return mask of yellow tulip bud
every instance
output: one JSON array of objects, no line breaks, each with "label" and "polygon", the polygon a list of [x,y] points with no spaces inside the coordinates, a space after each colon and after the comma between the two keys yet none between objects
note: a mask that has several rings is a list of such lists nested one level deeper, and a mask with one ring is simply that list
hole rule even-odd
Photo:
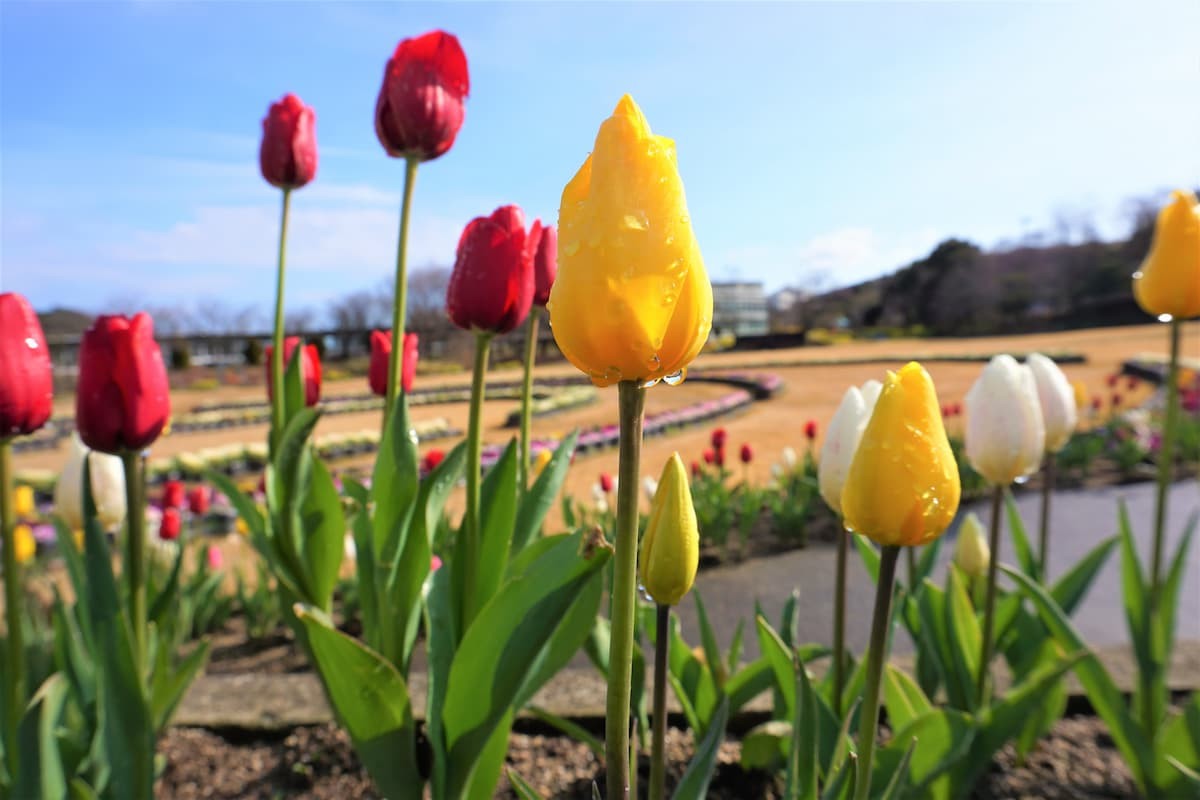
[{"label": "yellow tulip bud", "polygon": [[981,578],[987,573],[991,555],[984,528],[975,512],[966,515],[959,529],[954,558],[954,562],[962,572],[973,578]]},{"label": "yellow tulip bud", "polygon": [[685,467],[676,452],[668,459],[657,487],[640,551],[640,579],[647,592],[659,605],[673,605],[678,603],[691,588],[698,567],[699,555],[698,526]]},{"label": "yellow tulip bud", "polygon": [[246,522],[240,516],[235,519],[235,529],[238,534],[246,538],[249,534],[249,528]]},{"label": "yellow tulip bud", "polygon": [[957,466],[943,425],[940,407],[932,379],[921,365],[913,361],[895,373],[889,372],[884,387],[852,460],[840,501],[847,528],[882,545],[921,545],[939,537],[953,520],[959,504],[961,490]]},{"label": "yellow tulip bud", "polygon": [[36,555],[36,541],[29,526],[24,524],[14,525],[13,532],[14,553],[17,562],[23,564],[31,560]]},{"label": "yellow tulip bud", "polygon": [[1086,383],[1081,380],[1076,380],[1071,383],[1077,410],[1082,410],[1089,407],[1090,403],[1090,395]]},{"label": "yellow tulip bud", "polygon": [[625,380],[656,381],[682,372],[699,353],[708,336],[712,319],[712,291],[690,222],[673,140],[653,134],[639,107],[627,94],[600,127],[592,153],[562,192],[558,230],[558,273],[547,304],[554,338],[568,360],[601,387]]},{"label": "yellow tulip bud", "polygon": [[541,449],[535,457],[533,467],[533,472],[535,479],[539,477],[552,458],[552,452],[548,449]]},{"label": "yellow tulip bud", "polygon": [[1167,315],[1180,319],[1200,316],[1200,208],[1194,195],[1188,191],[1178,190],[1173,193],[1171,202],[1159,213],[1150,250],[1139,270],[1133,277],[1133,290],[1136,301],[1143,310],[1154,316]]},{"label": "yellow tulip bud", "polygon": [[36,511],[36,506],[33,488],[25,484],[15,487],[13,495],[13,505],[15,516],[20,517],[31,517]]}]

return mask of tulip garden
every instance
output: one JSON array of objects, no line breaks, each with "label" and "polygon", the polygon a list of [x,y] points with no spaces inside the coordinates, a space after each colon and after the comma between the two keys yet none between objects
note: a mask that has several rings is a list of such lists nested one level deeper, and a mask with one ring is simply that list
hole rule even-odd
[{"label": "tulip garden", "polygon": [[[516,205],[485,212],[464,226],[447,290],[446,314],[475,339],[469,382],[424,375],[416,333],[406,332],[407,245],[417,171],[453,149],[470,93],[467,60],[456,38],[439,30],[402,41],[388,61],[376,106],[375,130],[386,155],[404,166],[391,329],[371,334],[371,360],[363,379],[331,389],[315,346],[285,331],[289,212],[318,174],[314,111],[294,94],[270,105],[261,130],[260,173],[280,195],[273,341],[254,397],[208,398],[179,408],[149,314],[98,317],[82,337],[72,414],[55,408],[49,349],[30,304],[14,293],[0,295],[0,533],[4,539],[0,798],[382,797],[474,800],[488,797],[900,799],[1022,797],[1200,798],[1200,694],[1180,690],[1170,674],[1179,620],[1195,616],[1198,590],[1189,548],[1197,524],[1195,509],[1168,511],[1172,486],[1195,480],[1200,465],[1200,205],[1176,191],[1159,214],[1155,237],[1130,290],[1153,324],[1149,357],[1124,363],[1125,374],[1080,381],[1087,355],[1017,346],[987,352],[898,352],[827,367],[822,383],[798,353],[711,354],[713,294],[683,193],[688,146],[658,134],[630,96],[599,110],[588,156],[564,185],[557,221],[528,220]],[[199,682],[230,670],[231,653],[284,652],[283,666],[240,661],[246,671],[288,685],[306,675],[318,688],[325,724],[296,724],[275,735],[174,725]],[[1058,540],[1052,521],[1074,486],[1152,486],[1152,514],[1136,519],[1115,495],[1093,542]],[[1128,682],[1089,645],[1075,623],[1090,591],[1111,564],[1117,568]],[[798,579],[754,579],[774,559],[829,555],[829,589],[818,598]],[[1072,738],[1093,737],[1101,754],[1084,779],[1036,771]],[[728,599],[698,588],[713,573],[742,571],[754,600],[726,627]],[[520,334],[528,344],[521,374],[496,374],[488,359],[496,335]],[[548,324],[567,364],[536,364],[539,325]],[[591,700],[546,702],[587,683]],[[804,639],[819,614],[828,639]],[[269,749],[278,763],[263,774],[255,766]],[[823,395],[819,414],[794,398]]]}]

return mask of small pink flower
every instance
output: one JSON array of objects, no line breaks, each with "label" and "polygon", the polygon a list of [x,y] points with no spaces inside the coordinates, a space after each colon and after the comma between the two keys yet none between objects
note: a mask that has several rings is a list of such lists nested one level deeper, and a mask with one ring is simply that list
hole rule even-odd
[{"label": "small pink flower", "polygon": [[222,569],[224,563],[223,554],[219,547],[212,545],[207,548],[206,555],[207,563],[210,570],[217,571]]},{"label": "small pink flower", "polygon": [[431,559],[430,573],[435,572],[440,569],[443,563],[441,558],[437,555],[433,555]]}]

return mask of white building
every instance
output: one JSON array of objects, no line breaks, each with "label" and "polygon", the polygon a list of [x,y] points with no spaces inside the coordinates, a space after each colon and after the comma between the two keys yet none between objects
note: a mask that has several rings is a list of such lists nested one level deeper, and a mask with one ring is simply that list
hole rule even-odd
[{"label": "white building", "polygon": [[764,335],[769,332],[769,309],[762,282],[716,282],[712,284],[714,308],[712,330],[714,335],[732,334],[738,336]]}]

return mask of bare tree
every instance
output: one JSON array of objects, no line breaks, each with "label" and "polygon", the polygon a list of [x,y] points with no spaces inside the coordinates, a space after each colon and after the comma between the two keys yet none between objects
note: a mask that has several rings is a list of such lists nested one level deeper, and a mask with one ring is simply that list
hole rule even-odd
[{"label": "bare tree", "polygon": [[446,293],[451,271],[448,267],[431,266],[414,271],[410,276],[407,301],[409,325],[412,330],[425,331],[442,330],[450,325],[445,312]]},{"label": "bare tree", "polygon": [[285,313],[285,329],[289,335],[304,335],[315,329],[318,316],[314,309],[306,307],[290,310]]}]

